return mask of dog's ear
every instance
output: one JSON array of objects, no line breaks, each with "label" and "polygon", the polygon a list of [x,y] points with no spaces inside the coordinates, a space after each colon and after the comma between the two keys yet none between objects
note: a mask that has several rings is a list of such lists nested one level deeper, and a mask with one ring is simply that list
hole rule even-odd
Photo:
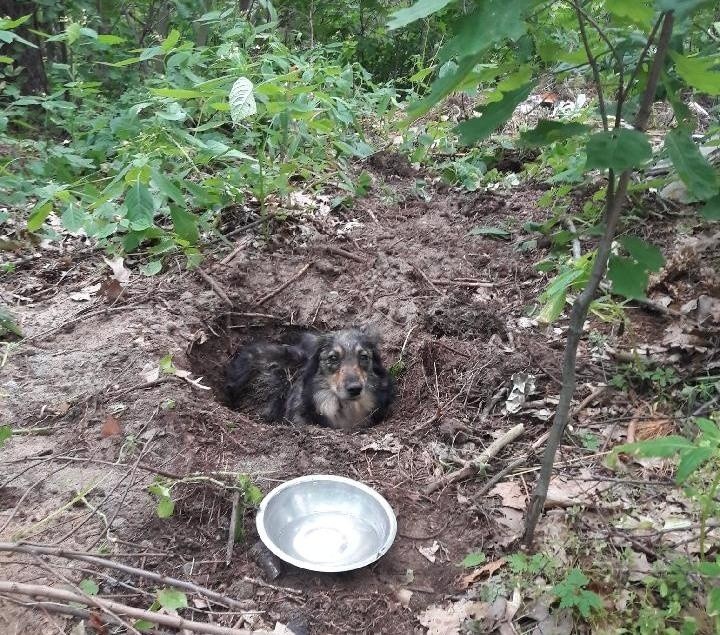
[{"label": "dog's ear", "polygon": [[370,324],[365,324],[358,329],[363,335],[366,340],[371,346],[376,347],[381,343],[382,339],[381,335],[378,329],[374,325]]}]

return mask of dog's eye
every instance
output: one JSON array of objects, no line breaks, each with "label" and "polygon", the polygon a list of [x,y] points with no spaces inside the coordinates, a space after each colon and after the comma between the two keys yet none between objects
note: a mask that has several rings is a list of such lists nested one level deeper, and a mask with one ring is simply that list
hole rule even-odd
[{"label": "dog's eye", "polygon": [[370,357],[369,353],[366,351],[361,351],[358,356],[361,361],[365,362],[369,361]]},{"label": "dog's eye", "polygon": [[329,353],[326,359],[328,363],[333,364],[337,363],[339,358],[337,354],[337,353],[332,352],[334,353]]}]

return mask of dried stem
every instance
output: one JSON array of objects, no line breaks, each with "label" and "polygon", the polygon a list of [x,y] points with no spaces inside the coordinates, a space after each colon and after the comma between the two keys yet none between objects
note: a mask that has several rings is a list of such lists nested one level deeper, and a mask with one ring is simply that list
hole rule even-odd
[{"label": "dried stem", "polygon": [[[588,310],[606,270],[611,245],[622,208],[632,170],[623,171],[616,183],[615,174],[610,169],[606,195],[605,231],[599,243],[591,275],[585,287],[573,304],[563,366],[562,385],[555,417],[543,458],[539,479],[531,499],[525,528],[524,543],[529,547],[533,540],[535,528],[544,506],[557,450],[563,437],[568,420],[571,403],[576,384],[576,364],[577,350]],[[662,28],[655,56],[635,124],[635,129],[644,130],[647,124],[657,85],[668,49],[674,21],[673,12],[666,12],[663,17]]]}]

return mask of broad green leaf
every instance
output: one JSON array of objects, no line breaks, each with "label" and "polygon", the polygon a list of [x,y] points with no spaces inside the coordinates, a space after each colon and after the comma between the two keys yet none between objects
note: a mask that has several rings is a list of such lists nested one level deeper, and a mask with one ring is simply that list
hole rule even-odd
[{"label": "broad green leaf", "polygon": [[96,582],[92,579],[86,578],[81,581],[78,585],[87,595],[94,596],[98,594],[99,588]]},{"label": "broad green leaf", "polygon": [[158,591],[157,596],[157,600],[164,609],[174,610],[187,607],[187,599],[184,593],[175,589],[170,589],[166,588]]},{"label": "broad green leaf", "polygon": [[176,29],[172,29],[165,40],[161,43],[161,49],[166,52],[171,51],[180,39],[180,32]]},{"label": "broad green leaf", "polygon": [[658,11],[674,11],[678,19],[683,18],[705,5],[709,5],[716,0],[655,0],[655,6]]},{"label": "broad green leaf", "polygon": [[200,98],[204,95],[199,91],[188,89],[166,88],[154,88],[150,90],[155,95],[177,99],[189,99]]},{"label": "broad green leaf", "polygon": [[634,130],[619,129],[611,132],[600,132],[589,137],[586,148],[587,157],[586,169],[612,169],[619,172],[640,166],[652,157],[652,149],[646,135],[640,131]]},{"label": "broad green leaf", "polygon": [[707,200],[718,194],[718,181],[716,173],[713,167],[701,153],[698,147],[693,141],[688,130],[683,128],[676,128],[667,133],[665,140],[665,147],[681,179],[687,187],[690,194],[698,200]]},{"label": "broad green leaf", "polygon": [[717,68],[720,63],[720,56],[700,57],[687,57],[675,52],[671,52],[671,56],[675,63],[678,74],[690,85],[700,91],[709,95],[720,95],[720,71],[713,71],[712,68]]},{"label": "broad green leaf", "polygon": [[12,437],[12,428],[8,425],[2,425],[0,428],[0,449],[4,445],[7,440]]},{"label": "broad green leaf", "polygon": [[234,82],[229,94],[229,101],[231,117],[234,123],[236,123],[256,113],[257,109],[256,103],[253,92],[253,84],[247,77],[241,77]]},{"label": "broad green leaf", "polygon": [[706,202],[702,209],[701,207],[700,213],[703,218],[707,220],[713,221],[720,220],[720,195],[717,195]]},{"label": "broad green leaf", "polygon": [[172,361],[172,355],[169,353],[162,357],[159,361],[159,366],[162,371],[167,374],[175,374],[176,369]]},{"label": "broad green leaf", "polygon": [[169,498],[160,499],[157,505],[156,512],[159,518],[168,518],[173,515],[174,509],[175,504],[173,500]]},{"label": "broad green leaf", "polygon": [[0,63],[6,64],[10,64],[14,63],[14,59],[10,57],[6,56],[0,56]]},{"label": "broad green leaf", "polygon": [[13,29],[23,24],[30,19],[33,13],[30,13],[13,20],[9,19],[0,19],[0,29],[4,30],[8,30]]},{"label": "broad green leaf", "polygon": [[65,228],[72,233],[77,233],[84,228],[88,221],[88,216],[83,209],[76,204],[72,203],[66,207],[61,216],[61,220]]},{"label": "broad green leaf", "polygon": [[29,232],[34,232],[41,228],[44,222],[53,210],[53,206],[51,201],[46,201],[31,212],[27,222],[27,228]]},{"label": "broad green leaf", "polygon": [[157,187],[159,191],[166,195],[171,200],[180,205],[184,205],[185,201],[182,191],[177,187],[173,181],[157,170],[153,169],[152,172],[152,183]]},{"label": "broad green leaf", "polygon": [[254,484],[249,484],[245,489],[245,498],[247,502],[251,505],[256,506],[262,501],[263,497],[262,491]]},{"label": "broad green leaf", "polygon": [[697,447],[682,453],[675,477],[677,483],[682,483],[703,464],[712,457],[716,450],[711,447]]},{"label": "broad green leaf", "polygon": [[125,42],[125,38],[116,35],[110,34],[99,34],[97,38],[98,42],[110,46],[124,42]]},{"label": "broad green leaf", "polygon": [[67,27],[65,32],[68,44],[72,45],[72,44],[78,40],[81,34],[81,26],[79,23],[71,22]]},{"label": "broad green leaf", "polygon": [[564,140],[587,133],[591,129],[587,125],[579,123],[570,122],[566,123],[544,119],[537,122],[537,126],[533,129],[522,132],[520,136],[523,143],[530,146],[541,146]]},{"label": "broad green leaf", "polygon": [[633,260],[624,257],[612,256],[610,259],[608,269],[608,277],[612,283],[612,292],[630,299],[645,299],[648,280],[648,272],[644,265],[638,263]]},{"label": "broad green leaf", "polygon": [[652,457],[667,458],[679,453],[680,451],[692,449],[696,447],[687,438],[677,435],[673,435],[665,437],[659,438],[623,445],[618,447],[613,450],[613,454],[632,454],[643,457]]},{"label": "broad green leaf", "polygon": [[408,8],[404,8],[397,11],[391,15],[387,27],[391,30],[399,28],[437,12],[455,0],[419,0]]},{"label": "broad green leaf", "polygon": [[508,39],[516,41],[526,32],[526,26],[523,20],[523,14],[526,8],[532,5],[528,0],[483,0],[472,13],[459,19],[456,33],[441,49],[438,55],[440,62],[445,62],[454,57],[460,58],[481,53],[487,50],[495,44]]},{"label": "broad green leaf", "polygon": [[178,236],[191,244],[195,244],[199,241],[198,222],[198,217],[182,208],[172,205],[170,211],[170,213],[175,231]]},{"label": "broad green leaf", "polygon": [[135,629],[141,632],[147,631],[155,627],[155,623],[145,619],[141,619],[135,621],[133,625]]},{"label": "broad green leaf", "polygon": [[550,324],[556,320],[561,315],[566,303],[567,291],[563,290],[549,297],[549,299],[536,317],[539,324]]},{"label": "broad green leaf", "polygon": [[708,616],[713,617],[717,617],[720,613],[720,587],[713,587],[708,594],[707,605],[707,612]]},{"label": "broad green leaf", "polygon": [[154,215],[154,205],[152,196],[147,186],[137,180],[128,191],[125,197],[125,205],[127,212],[126,218],[130,221],[130,225],[133,230],[140,231],[152,227]]},{"label": "broad green leaf", "polygon": [[472,552],[463,559],[460,564],[462,567],[469,568],[473,568],[478,566],[486,562],[486,555],[482,552]]},{"label": "broad green leaf", "polygon": [[700,562],[698,565],[698,571],[703,575],[709,576],[716,577],[720,576],[720,562],[716,558],[716,562]]},{"label": "broad green leaf", "polygon": [[605,4],[608,10],[614,15],[623,18],[627,18],[636,23],[641,24],[647,24],[654,18],[654,11],[650,2],[638,0],[629,1],[627,0],[605,0]]},{"label": "broad green leaf", "polygon": [[132,58],[128,58],[124,60],[117,62],[112,63],[104,62],[98,62],[104,65],[115,67],[122,67],[127,66],[143,61],[141,57],[134,57]]},{"label": "broad green leaf", "polygon": [[712,420],[704,418],[698,418],[695,422],[698,427],[701,431],[705,437],[713,441],[720,441],[720,429]]},{"label": "broad green leaf", "polygon": [[162,267],[162,262],[159,260],[152,260],[146,264],[139,267],[141,273],[146,276],[153,276],[157,274],[161,271]]},{"label": "broad green leaf", "polygon": [[491,103],[481,108],[482,116],[465,121],[455,128],[460,135],[463,144],[471,144],[484,139],[507,121],[512,115],[519,103],[526,99],[533,87],[534,83],[529,83],[519,89],[504,94],[502,100]]},{"label": "broad green leaf", "polygon": [[645,267],[648,271],[655,272],[659,271],[666,262],[659,248],[633,236],[623,236],[618,239],[627,252],[639,263]]},{"label": "broad green leaf", "polygon": [[479,235],[491,237],[493,238],[508,239],[511,237],[511,233],[503,228],[495,227],[483,226],[479,226],[474,228],[469,231],[469,235]]},{"label": "broad green leaf", "polygon": [[456,89],[473,69],[480,60],[481,54],[463,57],[455,64],[453,70],[444,74],[436,79],[431,86],[429,95],[420,100],[410,105],[408,109],[408,118],[404,123],[406,124],[416,119],[424,114],[437,103]]}]

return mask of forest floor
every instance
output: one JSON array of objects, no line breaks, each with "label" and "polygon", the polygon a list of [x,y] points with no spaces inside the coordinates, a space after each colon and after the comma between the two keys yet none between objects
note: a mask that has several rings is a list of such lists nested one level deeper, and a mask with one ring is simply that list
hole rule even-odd
[{"label": "forest floor", "polygon": [[[582,632],[589,627],[570,609],[558,609],[551,574],[517,564],[525,511],[539,468],[539,452],[558,395],[567,320],[543,327],[527,316],[548,280],[532,266],[548,252],[548,244],[523,253],[513,247],[529,237],[522,224],[548,216],[537,205],[542,185],[466,193],[443,187],[393,154],[381,153],[362,166],[374,176],[370,193],[343,211],[330,213],[326,199],[296,197],[287,219],[272,222],[269,241],[258,226],[222,244],[201,264],[205,277],[171,261],[164,272],[151,278],[120,270],[117,281],[100,254],[75,237],[18,264],[4,283],[26,339],[7,348],[0,377],[4,422],[16,431],[0,451],[0,540],[23,540],[106,557],[208,587],[244,604],[233,612],[191,593],[185,618],[258,631],[305,623],[309,633],[454,633],[474,620],[474,632]],[[625,391],[607,387],[634,348],[686,379],[717,366],[717,312],[701,318],[691,304],[702,296],[718,298],[717,237],[679,208],[656,218],[657,200],[645,199],[648,221],[638,225],[639,234],[662,247],[669,262],[654,282],[653,297],[669,298],[670,314],[629,305],[623,327],[591,317],[579,352],[578,383],[572,427],[559,455],[548,506],[538,530],[537,546],[560,571],[575,566],[585,571],[606,607],[593,632],[633,619],[640,607],[644,579],[666,552],[698,551],[695,509],[673,486],[666,462],[629,460],[614,472],[604,465],[605,458],[617,444],[678,432],[674,409],[658,390],[642,391],[629,377]],[[245,514],[245,540],[235,545],[230,565],[224,561],[232,504],[227,492],[204,482],[174,487],[175,507],[172,517],[160,519],[148,488],[159,474],[246,472],[265,494],[284,480],[310,473],[328,473],[356,478],[381,492],[398,516],[398,534],[392,549],[373,566],[343,574],[318,574],[290,568],[277,580],[266,580],[250,549],[257,539],[252,509]],[[222,367],[238,344],[258,336],[283,339],[296,328],[330,330],[369,323],[381,331],[384,361],[400,370],[397,399],[386,421],[360,433],[264,424],[253,413],[230,410],[222,396]],[[94,578],[104,596],[145,609],[152,605],[156,585],[132,576],[54,558],[43,569],[33,557],[3,552],[0,559],[4,579],[54,586]],[[0,632],[9,633],[68,633],[74,621],[0,599]],[[428,491],[427,486],[521,422],[525,432],[492,460],[486,474]],[[517,413],[506,411],[507,394],[524,379],[536,387],[521,396]],[[504,227],[510,240],[468,233],[476,226]],[[482,489],[494,473],[524,457],[490,492]],[[481,551],[486,559],[474,568],[459,565],[469,553]],[[239,210],[224,221],[240,226],[255,218]],[[291,280],[287,286],[262,303],[257,301]]]}]

